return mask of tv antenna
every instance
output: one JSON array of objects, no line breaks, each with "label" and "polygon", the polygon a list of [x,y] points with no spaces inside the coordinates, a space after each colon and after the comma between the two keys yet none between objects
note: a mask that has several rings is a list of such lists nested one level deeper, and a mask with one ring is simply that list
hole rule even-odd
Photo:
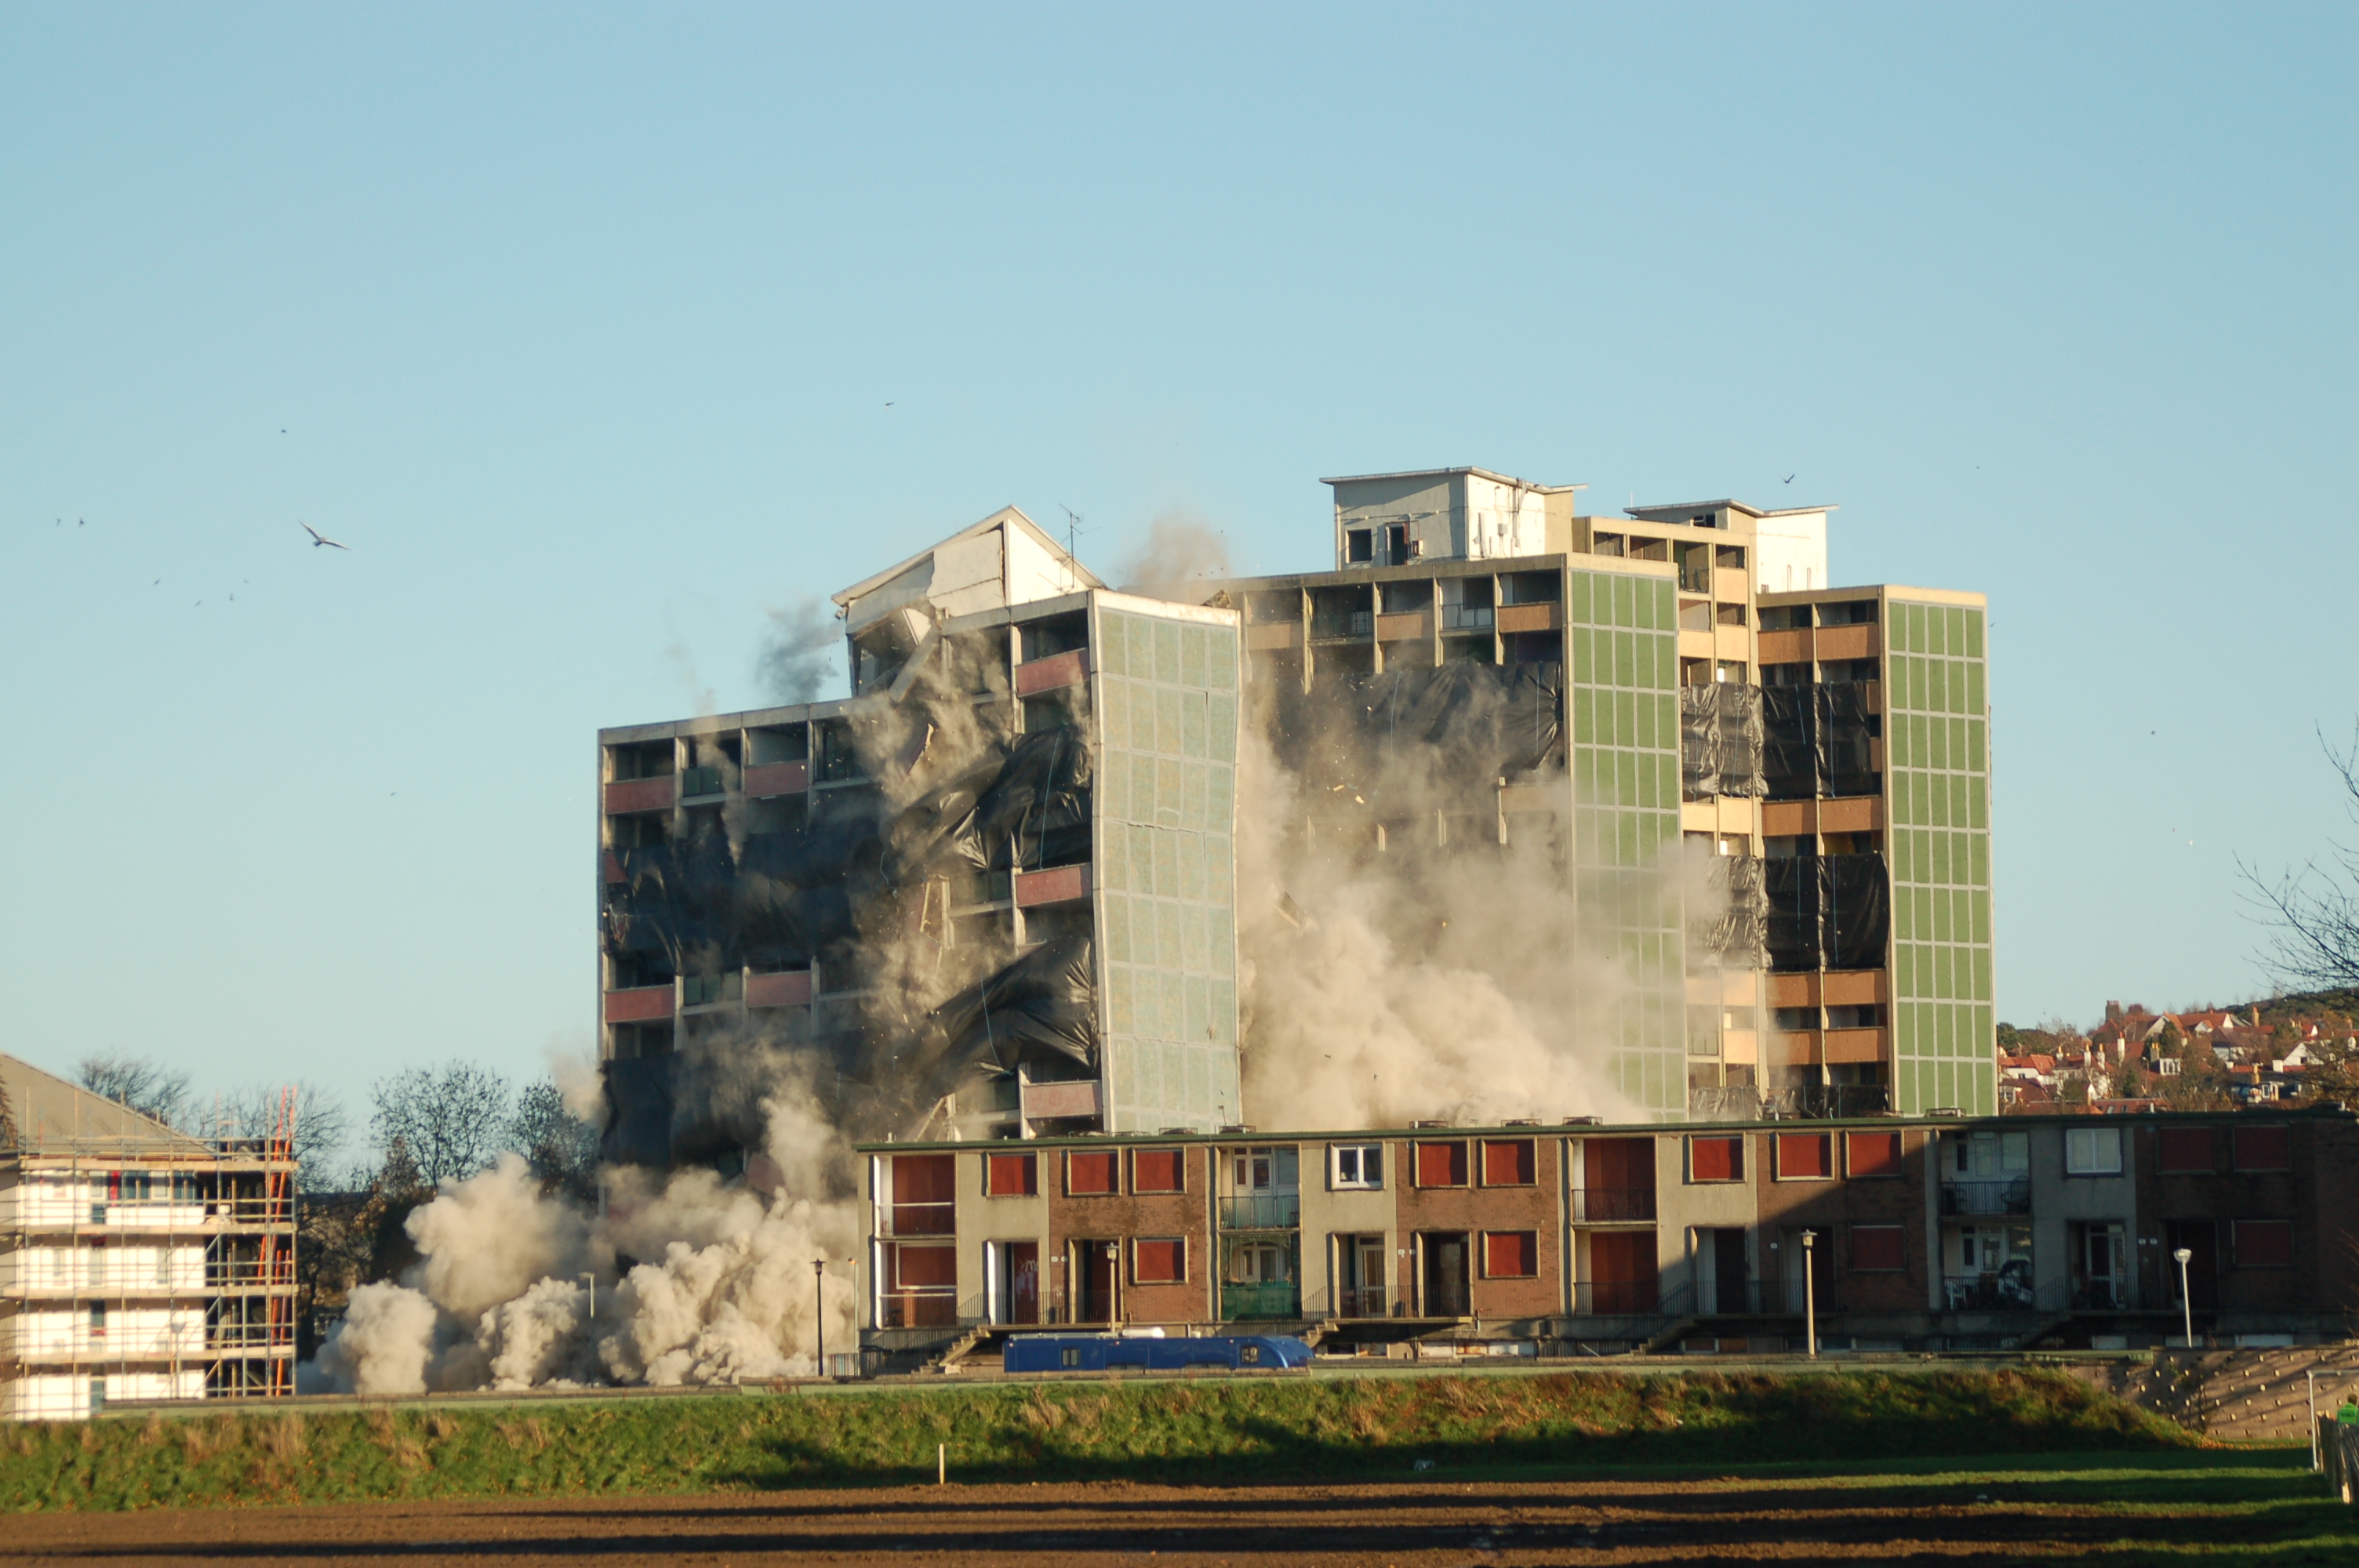
[{"label": "tv antenna", "polygon": [[[1082,526],[1084,516],[1060,503],[1060,507],[1068,519],[1067,540],[1067,549],[1069,576],[1072,568],[1078,565],[1076,543],[1078,535],[1093,531]],[[1073,585],[1069,580],[1069,587]]]}]

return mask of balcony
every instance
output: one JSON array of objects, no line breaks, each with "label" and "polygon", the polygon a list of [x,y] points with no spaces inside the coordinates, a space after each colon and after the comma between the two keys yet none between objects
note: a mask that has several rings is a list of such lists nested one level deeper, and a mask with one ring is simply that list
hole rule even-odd
[{"label": "balcony", "polygon": [[1338,1316],[1347,1319],[1379,1319],[1388,1315],[1389,1303],[1387,1291],[1382,1286],[1343,1287],[1338,1293]]},{"label": "balcony", "polygon": [[604,992],[603,1018],[606,1023],[641,1022],[669,1019],[674,1013],[674,986],[666,983],[661,985],[622,989]]},{"label": "balcony", "polygon": [[615,816],[669,809],[674,803],[675,780],[669,775],[650,778],[610,782],[604,785],[604,808],[607,815]]},{"label": "balcony", "polygon": [[1219,1225],[1223,1230],[1291,1230],[1299,1227],[1299,1194],[1285,1194],[1227,1197],[1220,1199]]},{"label": "balcony", "polygon": [[955,1286],[905,1287],[884,1295],[880,1302],[880,1327],[890,1329],[954,1326],[958,1321]]},{"label": "balcony", "polygon": [[1375,617],[1371,611],[1316,611],[1312,619],[1311,634],[1314,639],[1350,638],[1367,638],[1372,634]]},{"label": "balcony", "polygon": [[1603,1224],[1653,1222],[1657,1217],[1657,1192],[1652,1186],[1639,1187],[1587,1187],[1574,1193],[1574,1222],[1583,1224]]},{"label": "balcony", "polygon": [[876,1234],[880,1238],[925,1238],[949,1237],[956,1234],[954,1200],[897,1203],[878,1206]]},{"label": "balcony", "polygon": [[1300,1319],[1299,1299],[1296,1282],[1290,1281],[1269,1282],[1223,1282],[1221,1292],[1221,1315],[1224,1322],[1253,1319],[1289,1321]]},{"label": "balcony", "polygon": [[723,773],[718,766],[701,766],[685,769],[680,776],[680,795],[683,799],[719,796],[724,793]]},{"label": "balcony", "polygon": [[1018,665],[1015,669],[1014,686],[1016,695],[1021,698],[1083,684],[1090,673],[1087,649],[1073,649]]},{"label": "balcony", "polygon": [[1657,1315],[1661,1308],[1658,1281],[1651,1279],[1617,1281],[1577,1281],[1573,1286],[1575,1315],[1618,1316]]},{"label": "balcony", "polygon": [[1940,1211],[1944,1217],[2026,1217],[2031,1214],[2031,1185],[2027,1176],[2009,1180],[1946,1182],[1940,1186]]}]

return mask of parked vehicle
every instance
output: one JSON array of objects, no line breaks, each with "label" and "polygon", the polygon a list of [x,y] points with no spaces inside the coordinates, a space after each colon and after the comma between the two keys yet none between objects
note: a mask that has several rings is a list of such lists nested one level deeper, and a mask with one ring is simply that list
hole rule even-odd
[{"label": "parked vehicle", "polygon": [[1020,1335],[1006,1341],[1002,1363],[1006,1372],[1100,1371],[1114,1369],[1174,1370],[1194,1368],[1253,1370],[1309,1367],[1313,1349],[1300,1338],[1285,1336],[1214,1336],[1186,1337],[1112,1334],[1084,1335]]}]

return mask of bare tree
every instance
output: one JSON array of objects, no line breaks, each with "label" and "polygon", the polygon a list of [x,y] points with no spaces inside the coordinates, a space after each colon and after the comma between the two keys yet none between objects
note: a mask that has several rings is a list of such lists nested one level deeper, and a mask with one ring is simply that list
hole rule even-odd
[{"label": "bare tree", "polygon": [[508,1127],[510,1144],[524,1154],[546,1188],[587,1202],[595,1197],[599,1137],[596,1128],[570,1111],[555,1082],[545,1080],[527,1087],[519,1097]]},{"label": "bare tree", "polygon": [[452,1061],[436,1072],[409,1068],[373,1086],[372,1137],[389,1153],[397,1147],[422,1185],[470,1177],[489,1166],[506,1145],[511,1094],[506,1079],[468,1063]]},{"label": "bare tree", "polygon": [[[329,1157],[341,1152],[352,1130],[350,1115],[341,1097],[299,1079],[294,1086],[293,1153],[298,1162],[297,1184],[306,1192],[333,1189],[339,1175],[329,1169]],[[283,1088],[265,1086],[245,1086],[228,1092],[222,1104],[229,1134],[244,1138],[274,1137],[279,1130]]]},{"label": "bare tree", "polygon": [[[2272,880],[2239,859],[2239,870],[2261,920],[2277,932],[2265,962],[2288,988],[2320,990],[2359,989],[2359,847],[2330,842],[2324,853]],[[2355,722],[2351,750],[2338,753],[2320,732],[2319,742],[2347,790],[2346,812],[2359,825],[2359,722]]]},{"label": "bare tree", "polygon": [[171,1127],[179,1128],[190,1112],[190,1079],[188,1072],[166,1067],[146,1058],[117,1053],[99,1053],[81,1059],[74,1070],[82,1087]]}]

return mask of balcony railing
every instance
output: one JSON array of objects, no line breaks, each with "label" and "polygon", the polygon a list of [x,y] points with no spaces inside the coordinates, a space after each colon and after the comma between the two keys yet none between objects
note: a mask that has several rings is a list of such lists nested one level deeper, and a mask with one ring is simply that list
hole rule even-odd
[{"label": "balcony railing", "polygon": [[952,1236],[956,1231],[954,1201],[897,1203],[879,1206],[877,1236],[885,1238]]},{"label": "balcony railing", "polygon": [[2009,1180],[1946,1182],[1940,1186],[1940,1214],[1950,1217],[2020,1217],[2031,1214],[2031,1188],[2027,1176]]},{"label": "balcony railing", "polygon": [[1575,1192],[1575,1223],[1593,1223],[1651,1222],[1657,1218],[1657,1193],[1653,1186],[1638,1187],[1587,1187]]},{"label": "balcony railing", "polygon": [[1622,1316],[1656,1315],[1660,1310],[1661,1297],[1658,1281],[1652,1278],[1623,1281],[1578,1281],[1573,1286],[1574,1297],[1573,1311],[1576,1315]]},{"label": "balcony railing", "polygon": [[1382,1286],[1343,1287],[1338,1293],[1338,1316],[1348,1319],[1385,1318],[1390,1310],[1387,1291]]},{"label": "balcony railing", "polygon": [[1225,1230],[1288,1230],[1299,1227],[1299,1193],[1228,1197],[1220,1200],[1220,1227]]},{"label": "balcony railing", "polygon": [[692,767],[683,771],[680,776],[680,794],[683,798],[723,794],[723,773],[719,767]]},{"label": "balcony railing", "polygon": [[881,1300],[881,1327],[891,1329],[955,1325],[958,1320],[955,1287],[950,1286],[907,1287],[886,1294]]},{"label": "balcony railing", "polygon": [[1223,1282],[1221,1292],[1221,1312],[1223,1321],[1253,1319],[1292,1320],[1301,1317],[1298,1288],[1294,1281],[1271,1282]]}]

